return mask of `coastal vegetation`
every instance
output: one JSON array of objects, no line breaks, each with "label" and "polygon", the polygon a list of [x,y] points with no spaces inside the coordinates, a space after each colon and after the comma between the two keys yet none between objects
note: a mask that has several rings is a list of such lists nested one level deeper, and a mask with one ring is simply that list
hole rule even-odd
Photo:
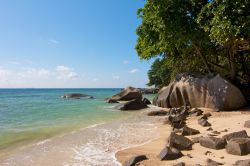
[{"label": "coastal vegetation", "polygon": [[237,86],[244,84],[250,84],[250,0],[237,0],[233,1],[225,0],[146,0],[145,4],[143,8],[138,9],[138,16],[142,21],[136,32],[138,36],[137,42],[135,47],[139,57],[146,60],[155,59],[148,73],[149,81],[148,85],[154,85],[160,87],[168,84],[178,73],[187,72],[202,74],[219,74],[228,79]]}]

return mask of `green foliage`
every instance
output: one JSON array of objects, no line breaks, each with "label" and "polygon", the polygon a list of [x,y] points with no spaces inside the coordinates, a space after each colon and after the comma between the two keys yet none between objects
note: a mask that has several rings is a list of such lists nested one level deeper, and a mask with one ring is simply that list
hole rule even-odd
[{"label": "green foliage", "polygon": [[161,57],[152,66],[148,74],[150,80],[149,85],[167,84],[177,73],[184,72],[191,72],[205,74],[209,72],[218,73],[229,78],[233,81],[237,79],[244,82],[250,82],[250,74],[249,35],[250,31],[249,0],[215,0],[211,1],[203,0],[146,0],[144,7],[138,10],[138,16],[142,21],[136,32],[138,36],[136,48],[139,58],[147,60],[154,57]]}]

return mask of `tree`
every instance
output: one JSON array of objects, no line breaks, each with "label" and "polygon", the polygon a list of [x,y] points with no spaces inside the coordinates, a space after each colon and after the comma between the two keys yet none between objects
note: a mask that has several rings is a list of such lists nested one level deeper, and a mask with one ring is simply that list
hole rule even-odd
[{"label": "tree", "polygon": [[[215,0],[206,5],[199,14],[197,21],[206,32],[208,32],[211,39],[213,41],[218,45],[222,47],[227,51],[226,55],[228,60],[228,64],[230,72],[230,76],[231,80],[235,80],[238,73],[238,70],[242,70],[247,76],[249,81],[249,67],[247,69],[246,66],[249,66],[249,52],[250,47],[249,43],[250,35],[250,0],[237,0],[233,1],[227,0]],[[238,67],[241,66],[241,69]]]},{"label": "tree", "polygon": [[[202,74],[211,73],[218,73],[229,78],[233,81],[236,79],[242,82],[250,82],[249,75],[250,71],[249,42],[249,2],[246,0],[238,0],[234,1],[226,0],[214,0],[210,1],[204,0],[146,0],[144,7],[138,10],[138,15],[142,21],[136,32],[138,36],[136,47],[135,47],[139,57],[147,60],[154,57],[160,57],[162,62],[153,64],[151,70],[155,71],[154,69],[157,64],[168,71],[167,77],[173,78],[177,73],[189,71]],[[162,75],[159,75],[160,78],[150,77],[155,80],[162,80]]]}]

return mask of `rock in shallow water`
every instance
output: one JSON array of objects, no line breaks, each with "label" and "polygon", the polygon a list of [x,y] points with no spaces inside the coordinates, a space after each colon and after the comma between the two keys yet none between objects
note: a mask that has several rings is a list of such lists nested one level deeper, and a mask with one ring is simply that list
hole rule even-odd
[{"label": "rock in shallow water", "polygon": [[94,98],[93,96],[79,93],[74,93],[70,94],[65,94],[61,97],[64,98],[68,98],[79,99],[83,97],[86,97],[91,99]]},{"label": "rock in shallow water", "polygon": [[125,111],[126,110],[137,110],[147,108],[147,105],[143,103],[140,99],[135,99],[130,101],[129,101],[125,103],[120,106],[119,105],[119,110]]},{"label": "rock in shallow water", "polygon": [[115,101],[127,101],[135,99],[139,99],[140,100],[142,99],[142,95],[139,89],[132,87],[128,87],[126,88],[119,93],[115,95],[110,98],[111,99]]}]

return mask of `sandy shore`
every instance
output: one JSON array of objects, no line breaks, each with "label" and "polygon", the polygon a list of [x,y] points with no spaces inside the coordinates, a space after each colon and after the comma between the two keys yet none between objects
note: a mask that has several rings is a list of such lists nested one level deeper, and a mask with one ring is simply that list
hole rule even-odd
[{"label": "sandy shore", "polygon": [[[232,165],[238,160],[250,159],[250,154],[243,156],[237,156],[228,154],[225,149],[219,150],[215,150],[202,147],[199,143],[193,145],[193,150],[187,151],[181,151],[184,155],[183,157],[176,160],[170,161],[160,161],[157,157],[158,153],[164,148],[167,139],[171,131],[170,125],[164,124],[161,122],[158,126],[158,132],[161,136],[159,138],[149,143],[142,146],[131,148],[117,152],[116,157],[119,162],[123,163],[131,157],[135,155],[145,155],[150,159],[140,162],[139,166],[140,165],[145,166],[161,166],[172,165],[176,164],[180,162],[185,162],[185,164],[189,166],[197,164],[205,165],[206,159],[210,158],[211,159],[222,163],[225,165]],[[249,136],[250,134],[250,128],[244,128],[244,123],[246,120],[250,120],[250,110],[248,109],[238,111],[228,112],[212,112],[208,109],[200,108],[206,112],[211,112],[212,116],[208,120],[212,125],[213,131],[218,131],[221,133],[217,136],[220,137],[228,133],[242,130],[246,130]],[[199,130],[202,134],[187,137],[190,138],[200,136],[206,136],[212,132],[205,130],[209,127],[203,127],[198,125],[197,121],[198,117],[188,117],[187,121],[187,126]],[[188,157],[187,154],[191,155],[192,158]],[[223,131],[227,128],[227,132]],[[161,119],[159,116],[159,123]],[[206,154],[207,150],[210,152]]]}]

